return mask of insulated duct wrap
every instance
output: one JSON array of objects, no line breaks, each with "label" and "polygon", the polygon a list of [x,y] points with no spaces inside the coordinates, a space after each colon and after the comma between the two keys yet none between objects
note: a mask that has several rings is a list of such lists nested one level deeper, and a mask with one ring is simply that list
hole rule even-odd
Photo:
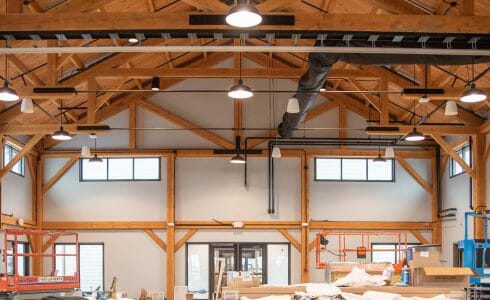
[{"label": "insulated duct wrap", "polygon": [[[285,113],[281,122],[278,127],[278,132],[281,137],[286,138],[292,137],[294,131],[304,120],[307,114],[313,107],[314,101],[327,80],[328,75],[334,64],[339,61],[349,64],[387,66],[391,65],[410,64],[433,65],[457,65],[485,63],[490,62],[490,57],[484,56],[475,57],[469,56],[431,55],[402,55],[398,54],[388,55],[384,54],[352,53],[335,54],[329,53],[310,53],[308,59],[309,63],[309,67],[307,71],[300,79],[295,96],[298,100],[300,108],[300,113]],[[352,48],[357,45],[351,43]],[[318,40],[316,46],[320,46]]]}]

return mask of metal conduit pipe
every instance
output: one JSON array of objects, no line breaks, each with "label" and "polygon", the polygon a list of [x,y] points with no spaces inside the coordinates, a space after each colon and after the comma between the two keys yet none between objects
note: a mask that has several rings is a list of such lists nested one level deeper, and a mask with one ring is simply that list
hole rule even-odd
[{"label": "metal conduit pipe", "polygon": [[[282,120],[278,127],[278,131],[281,137],[292,137],[299,124],[303,122],[306,115],[311,109],[320,90],[324,86],[328,75],[333,66],[336,62],[341,61],[349,64],[370,65],[387,66],[385,65],[404,64],[447,65],[458,65],[490,62],[490,56],[477,56],[470,54],[466,56],[452,56],[445,54],[428,53],[408,54],[410,53],[393,52],[385,54],[363,52],[355,53],[340,52],[332,53],[320,52],[325,49],[318,40],[314,46],[318,48],[318,52],[311,52],[308,57],[309,65],[308,69],[304,75],[300,78],[296,93],[293,97],[297,98],[299,103],[300,109],[300,113],[284,113]],[[356,47],[355,42],[351,46]]]}]

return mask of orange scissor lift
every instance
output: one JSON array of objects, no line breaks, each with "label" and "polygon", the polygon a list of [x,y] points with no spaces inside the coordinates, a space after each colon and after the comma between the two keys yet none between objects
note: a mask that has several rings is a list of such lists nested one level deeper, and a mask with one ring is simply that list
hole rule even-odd
[{"label": "orange scissor lift", "polygon": [[[396,273],[400,272],[403,266],[403,258],[407,248],[407,232],[401,232],[377,231],[363,232],[320,232],[316,234],[316,269],[325,269],[328,263],[322,260],[321,253],[328,251],[324,242],[329,236],[331,240],[337,238],[338,248],[336,253],[329,251],[336,256],[337,256],[340,262],[346,262],[347,255],[350,253],[356,253],[358,258],[362,257],[366,258],[366,253],[379,252],[398,252],[397,261],[393,266]],[[386,238],[391,241],[396,240],[395,244],[397,244],[396,250],[378,249],[374,249],[370,247],[372,241],[380,239]],[[360,245],[354,248],[349,247],[348,244],[350,239],[355,239],[360,240]]]},{"label": "orange scissor lift", "polygon": [[[0,238],[0,245],[3,245],[1,257],[5,266],[3,270],[0,270],[0,293],[32,292],[39,291],[61,291],[72,290],[79,287],[79,264],[78,241],[78,234],[73,232],[57,232],[41,230],[15,229],[4,229],[0,231],[0,235],[3,234],[3,242]],[[31,261],[35,258],[42,261],[47,258],[51,260],[51,271],[49,276],[38,274],[31,276],[20,276],[18,270],[18,257],[25,257]],[[36,238],[43,242],[47,237],[51,247],[50,253],[41,252],[44,250],[35,251],[35,247],[31,247],[32,251],[28,253],[17,253],[18,243],[22,241],[33,240]],[[55,263],[57,257],[75,257],[76,271],[73,275],[63,276],[56,276]],[[69,242],[76,245],[74,254],[55,254],[54,241],[59,237],[67,237],[74,240]],[[13,274],[9,276],[8,267],[8,260],[13,261]],[[12,252],[7,251],[10,242],[12,245]]]}]

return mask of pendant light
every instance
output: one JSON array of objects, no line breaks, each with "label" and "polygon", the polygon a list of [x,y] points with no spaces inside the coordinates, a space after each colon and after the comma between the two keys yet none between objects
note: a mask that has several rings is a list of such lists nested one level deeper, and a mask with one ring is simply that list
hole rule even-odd
[{"label": "pendant light", "polygon": [[60,115],[60,129],[56,131],[52,134],[52,139],[63,141],[71,140],[72,138],[72,137],[68,132],[64,130],[63,125],[63,107],[62,102],[61,100],[60,107],[61,112]]},{"label": "pendant light", "polygon": [[9,102],[11,102],[19,100],[19,97],[16,91],[8,86],[8,78],[9,74],[8,69],[8,61],[7,54],[5,54],[5,72],[4,83],[2,88],[0,88],[0,101]]},{"label": "pendant light", "polygon": [[89,146],[85,145],[83,146],[82,147],[81,152],[81,156],[84,157],[89,157],[91,156],[91,152]]},{"label": "pendant light", "polygon": [[21,106],[20,111],[23,113],[34,113],[34,107],[32,99],[26,98],[24,98],[21,103]]},{"label": "pendant light", "polygon": [[421,141],[425,139],[424,135],[418,131],[417,130],[415,126],[413,129],[413,131],[406,135],[404,139],[407,141]]},{"label": "pendant light", "polygon": [[92,163],[101,163],[104,161],[100,158],[99,158],[96,152],[97,152],[97,138],[93,139],[95,140],[94,151],[95,152],[94,156],[89,159],[89,162]]},{"label": "pendant light", "polygon": [[373,159],[373,163],[377,163],[375,164],[382,163],[386,163],[386,159],[385,158],[381,156],[381,146],[379,142],[378,144],[378,155],[377,157]]},{"label": "pendant light", "polygon": [[470,84],[470,88],[463,93],[460,99],[462,102],[471,103],[481,102],[486,100],[487,99],[487,95],[486,94],[483,90],[476,88],[475,84],[474,82]]},{"label": "pendant light", "polygon": [[243,28],[256,26],[262,22],[262,17],[256,8],[247,3],[246,3],[236,5],[231,9],[226,17],[226,22],[231,26]]},{"label": "pendant light", "polygon": [[394,148],[392,146],[388,146],[387,148],[386,146],[385,153],[384,157],[387,158],[395,158]]},{"label": "pendant light", "polygon": [[231,158],[230,162],[234,164],[243,164],[246,162],[244,158],[240,155],[240,146],[241,142],[240,140],[240,136],[236,136],[235,138],[236,142],[236,146],[235,151],[236,149],[236,155]]},{"label": "pendant light", "polygon": [[240,60],[239,73],[240,71],[238,83],[236,85],[232,86],[228,92],[228,96],[233,99],[247,99],[253,96],[253,92],[252,92],[251,88],[244,84],[241,77],[242,67],[242,55],[240,51]]},{"label": "pendant light", "polygon": [[275,145],[272,150],[272,155],[271,153],[272,158],[276,158],[274,159],[280,158],[282,157],[281,150],[279,147],[280,146]]},{"label": "pendant light", "polygon": [[469,83],[469,89],[466,90],[462,95],[460,99],[462,102],[471,103],[475,103],[484,101],[488,98],[487,97],[486,93],[482,90],[476,88],[475,82],[474,65],[473,56],[472,59],[472,79]]},{"label": "pendant light", "polygon": [[300,108],[298,99],[295,97],[293,97],[288,100],[287,108],[287,112],[290,113],[298,113],[300,112]]},{"label": "pendant light", "polygon": [[445,115],[448,116],[454,116],[458,114],[458,109],[456,101],[450,100],[446,102],[445,111]]}]

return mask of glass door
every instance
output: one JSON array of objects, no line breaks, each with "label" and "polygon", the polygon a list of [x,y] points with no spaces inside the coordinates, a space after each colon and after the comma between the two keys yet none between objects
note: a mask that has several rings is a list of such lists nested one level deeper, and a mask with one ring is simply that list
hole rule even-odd
[{"label": "glass door", "polygon": [[264,244],[239,244],[238,250],[238,254],[240,258],[240,262],[239,271],[252,272],[259,277],[259,283],[263,284],[268,281],[264,278],[266,273],[263,268],[267,266],[264,262],[264,258],[266,257],[265,252],[266,252]]},{"label": "glass door", "polygon": [[227,283],[227,272],[231,271],[235,271],[238,269],[237,262],[237,244],[211,244],[212,265],[211,272],[211,280],[210,284],[212,288],[210,289],[213,294],[217,289],[218,280],[220,269],[220,263],[224,264],[224,271],[221,286],[225,286]]}]

